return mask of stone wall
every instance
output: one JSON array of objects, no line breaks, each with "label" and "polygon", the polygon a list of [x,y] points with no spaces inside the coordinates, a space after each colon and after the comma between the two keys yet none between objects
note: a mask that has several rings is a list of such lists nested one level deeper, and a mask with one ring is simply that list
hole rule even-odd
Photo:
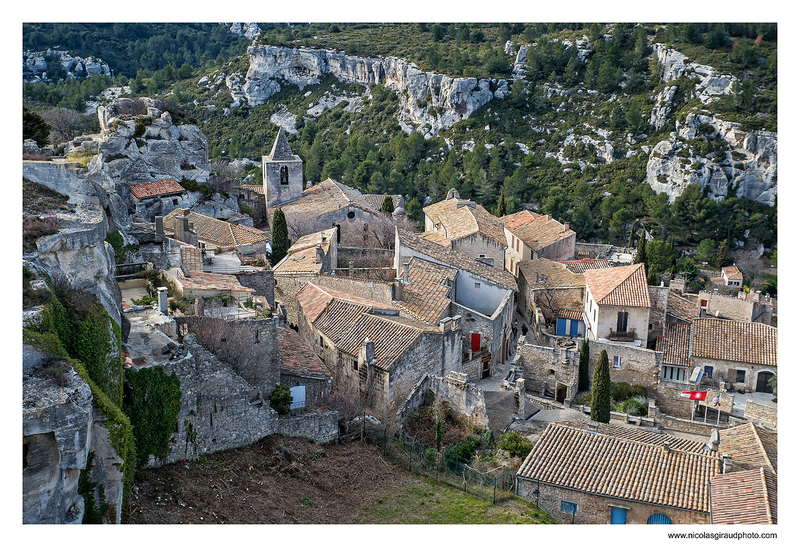
[{"label": "stone wall", "polygon": [[[502,244],[479,233],[460,238],[452,242],[452,249],[474,259],[483,261],[497,268],[503,268],[505,255],[506,244],[504,241]],[[479,256],[484,255],[485,259]]]},{"label": "stone wall", "polygon": [[[571,400],[575,397],[578,387],[578,372],[580,356],[579,346],[573,345],[566,347],[548,347],[523,344],[518,349],[518,365],[522,366],[526,390],[543,397],[548,391],[562,400],[566,398]],[[558,389],[564,389],[563,393],[559,396]]]},{"label": "stone wall", "polygon": [[[616,506],[627,509],[626,524],[646,524],[649,517],[655,513],[663,514],[670,518],[673,524],[710,524],[710,516],[707,512],[692,511],[616,498],[596,495],[581,491],[563,488],[544,483],[539,483],[517,477],[516,494],[535,502],[537,497],[533,490],[540,489],[537,505],[561,523],[590,524],[610,524],[612,507]],[[566,501],[576,505],[575,514],[562,512],[561,501]]]},{"label": "stone wall", "polygon": [[711,316],[747,322],[757,322],[767,324],[771,324],[772,316],[772,307],[753,301],[744,299],[745,293],[741,292],[736,296],[731,296],[708,291],[700,291],[698,294],[698,302],[705,300],[707,303],[707,308],[704,316]]},{"label": "stone wall", "polygon": [[336,276],[319,276],[314,279],[314,283],[329,288],[351,294],[374,301],[389,304],[392,302],[392,287],[391,283],[382,281],[346,277],[346,270],[337,272]]},{"label": "stone wall", "polygon": [[[394,255],[394,250],[377,248],[366,249],[358,247],[352,247],[340,246],[338,250],[338,262],[334,267],[338,270],[346,270],[349,266],[349,264],[352,260],[354,268],[387,267],[392,267]],[[344,276],[346,273],[341,272]]]},{"label": "stone wall", "polygon": [[555,261],[570,260],[575,257],[576,234],[572,233],[569,237],[557,241],[540,249],[537,253],[537,258],[546,258]]},{"label": "stone wall", "polygon": [[473,384],[467,383],[466,374],[453,372],[444,377],[435,376],[430,374],[425,374],[416,384],[397,412],[398,423],[402,423],[422,404],[426,391],[431,391],[434,395],[447,403],[448,407],[456,413],[467,418],[470,424],[485,428],[489,427],[483,391]]},{"label": "stone wall", "polygon": [[190,272],[202,272],[203,270],[201,253],[199,248],[187,245],[180,246],[180,257],[182,265]]},{"label": "stone wall", "polygon": [[[610,342],[593,341],[589,340],[590,351],[589,368],[590,379],[593,375],[595,366],[602,350],[606,350],[609,361],[610,378],[612,382],[618,382],[625,381],[632,385],[636,384],[644,386],[648,392],[648,397],[655,397],[655,390],[657,389],[662,362],[662,353],[643,348]],[[614,367],[614,356],[619,357],[619,368]]]},{"label": "stone wall", "polygon": [[255,289],[255,295],[265,297],[271,308],[275,311],[275,285],[274,272],[271,270],[262,270],[254,272],[242,272],[234,274],[240,284],[249,288]]},{"label": "stone wall", "polygon": [[318,276],[311,274],[280,274],[274,276],[274,301],[283,303],[287,312],[287,321],[290,325],[297,326],[299,323],[300,312],[298,303],[295,295],[302,287],[305,282],[310,281],[316,282]]},{"label": "stone wall", "polygon": [[326,444],[334,442],[338,438],[339,428],[339,416],[338,412],[332,411],[317,411],[303,414],[301,416],[281,418],[278,422],[278,428],[276,432],[283,435],[293,437],[305,437],[319,444]]},{"label": "stone wall", "polygon": [[746,419],[768,428],[777,430],[777,409],[763,405],[748,399],[745,404],[745,410],[744,415]]},{"label": "stone wall", "polygon": [[264,194],[245,186],[239,186],[238,203],[241,211],[247,210],[255,223],[260,225],[266,222],[266,204]]}]

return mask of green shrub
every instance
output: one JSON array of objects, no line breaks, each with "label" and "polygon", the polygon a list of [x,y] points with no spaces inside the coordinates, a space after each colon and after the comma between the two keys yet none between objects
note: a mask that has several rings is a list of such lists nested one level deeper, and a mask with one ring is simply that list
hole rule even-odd
[{"label": "green shrub", "polygon": [[612,382],[611,387],[611,399],[615,401],[624,401],[628,399],[632,396],[631,387],[628,383],[623,381],[616,383]]},{"label": "green shrub", "polygon": [[624,402],[621,406],[622,411],[629,415],[638,416],[646,416],[648,412],[647,404],[645,399],[641,397],[631,397]]},{"label": "green shrub", "polygon": [[281,416],[289,415],[291,404],[293,400],[290,389],[287,385],[281,384],[277,384],[275,388],[269,397],[271,407]]},{"label": "green shrub", "polygon": [[162,366],[157,366],[138,370],[127,370],[126,375],[127,387],[124,402],[124,411],[131,421],[137,445],[137,466],[145,465],[151,454],[161,458],[165,457],[169,451],[169,442],[176,424],[181,405],[180,379],[174,374],[167,376]]},{"label": "green shrub", "polygon": [[505,450],[515,457],[524,458],[530,453],[533,447],[533,443],[527,438],[515,432],[511,432],[501,435],[498,445],[498,448]]}]

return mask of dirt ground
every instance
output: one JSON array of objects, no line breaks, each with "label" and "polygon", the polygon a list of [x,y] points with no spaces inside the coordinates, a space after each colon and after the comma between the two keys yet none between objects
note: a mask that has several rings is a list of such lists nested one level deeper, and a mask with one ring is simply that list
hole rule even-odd
[{"label": "dirt ground", "polygon": [[415,475],[389,463],[375,446],[357,442],[339,445],[318,445],[303,439],[271,435],[250,446],[209,455],[198,460],[172,464],[160,468],[137,471],[130,501],[123,515],[123,524],[222,524],[350,524],[362,522],[361,513],[388,493],[412,483],[416,479]]}]

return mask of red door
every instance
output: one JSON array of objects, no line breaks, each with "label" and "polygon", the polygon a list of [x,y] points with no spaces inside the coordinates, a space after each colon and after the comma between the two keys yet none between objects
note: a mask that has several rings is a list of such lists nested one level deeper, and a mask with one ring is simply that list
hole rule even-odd
[{"label": "red door", "polygon": [[472,333],[471,338],[471,351],[476,352],[480,349],[481,345],[481,337],[480,333]]}]

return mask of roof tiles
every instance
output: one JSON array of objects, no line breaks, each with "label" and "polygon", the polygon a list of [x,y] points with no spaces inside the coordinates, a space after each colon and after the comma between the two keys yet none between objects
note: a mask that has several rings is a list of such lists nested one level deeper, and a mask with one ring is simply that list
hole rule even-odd
[{"label": "roof tiles", "polygon": [[643,263],[633,265],[587,271],[583,274],[586,281],[586,285],[596,302],[600,305],[631,306],[640,307],[651,307],[644,265]]},{"label": "roof tiles", "polygon": [[165,224],[179,216],[188,217],[199,240],[205,241],[222,247],[226,247],[250,244],[265,243],[267,239],[266,234],[254,228],[248,226],[235,224],[197,213],[188,209],[175,209],[164,217]]},{"label": "roof tiles", "polygon": [[332,376],[330,372],[325,366],[323,362],[311,349],[299,334],[290,328],[278,328],[279,340],[279,356],[281,373],[308,376],[323,377],[329,380]]},{"label": "roof tiles", "polygon": [[663,364],[677,366],[690,366],[690,361],[689,348],[691,333],[691,325],[682,323],[666,323],[663,337],[657,337],[655,350],[663,352]]},{"label": "roof tiles", "polygon": [[693,358],[703,357],[743,363],[749,363],[758,365],[777,366],[777,328],[760,323],[744,322],[711,318],[699,318],[692,323],[691,350]]},{"label": "roof tiles", "polygon": [[506,228],[526,245],[535,251],[540,250],[558,241],[575,236],[575,232],[569,229],[563,224],[547,215],[539,215],[528,210],[524,210],[502,217],[501,219]]},{"label": "roof tiles", "polygon": [[756,425],[751,422],[740,426],[720,430],[720,439],[719,454],[727,453],[732,461],[732,471],[739,471],[763,467],[777,473],[777,432]]},{"label": "roof tiles", "polygon": [[712,524],[718,525],[727,524],[777,524],[777,475],[768,469],[759,468],[750,470],[718,475],[711,480],[711,488]]},{"label": "roof tiles", "polygon": [[436,226],[441,226],[447,238],[452,241],[478,233],[503,245],[507,245],[502,221],[487,211],[480,205],[470,201],[457,198],[450,198],[427,206],[423,210]]},{"label": "roof tiles", "polygon": [[136,198],[141,199],[162,195],[185,192],[185,189],[175,180],[171,178],[166,178],[158,180],[130,185],[130,191]]}]

